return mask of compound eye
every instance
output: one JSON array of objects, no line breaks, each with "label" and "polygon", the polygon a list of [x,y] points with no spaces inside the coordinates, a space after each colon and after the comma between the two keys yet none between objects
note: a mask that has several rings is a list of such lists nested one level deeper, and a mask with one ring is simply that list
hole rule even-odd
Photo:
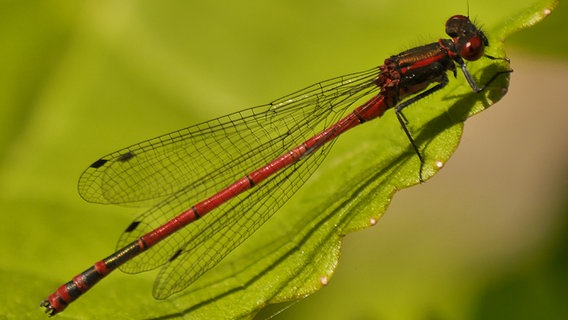
[{"label": "compound eye", "polygon": [[447,20],[446,25],[446,32],[452,39],[461,35],[464,28],[464,26],[466,26],[470,23],[469,18],[462,15],[455,15],[453,16]]},{"label": "compound eye", "polygon": [[469,21],[469,18],[465,16],[461,15],[454,15],[448,19],[448,22],[452,21],[456,21],[465,22]]},{"label": "compound eye", "polygon": [[461,57],[469,61],[473,61],[477,60],[482,57],[484,53],[484,49],[485,45],[480,37],[476,36],[469,39],[462,48],[460,53]]}]

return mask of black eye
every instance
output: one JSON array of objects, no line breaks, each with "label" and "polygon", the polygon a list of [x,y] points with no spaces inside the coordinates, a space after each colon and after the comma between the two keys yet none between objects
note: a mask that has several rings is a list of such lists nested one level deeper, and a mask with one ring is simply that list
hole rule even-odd
[{"label": "black eye", "polygon": [[461,49],[460,54],[461,57],[469,61],[473,61],[477,60],[482,57],[484,53],[484,49],[485,45],[481,38],[476,36],[469,39]]}]

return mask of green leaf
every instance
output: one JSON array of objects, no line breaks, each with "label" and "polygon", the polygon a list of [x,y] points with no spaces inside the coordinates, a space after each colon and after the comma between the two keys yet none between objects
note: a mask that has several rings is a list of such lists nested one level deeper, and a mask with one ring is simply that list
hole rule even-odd
[{"label": "green leaf", "polygon": [[[132,210],[83,204],[72,188],[81,170],[99,155],[136,141],[230,111],[226,105],[258,104],[308,83],[322,70],[311,64],[300,68],[307,74],[298,79],[295,67],[301,61],[316,61],[330,72],[324,78],[377,64],[415,37],[396,39],[419,28],[442,36],[443,23],[448,14],[428,4],[422,21],[405,18],[406,11],[395,3],[377,3],[372,7],[347,7],[316,3],[245,7],[229,3],[220,11],[217,4],[168,3],[158,7],[147,4],[50,4],[23,1],[3,4],[3,54],[2,121],[0,171],[0,209],[5,215],[0,241],[3,254],[0,283],[3,288],[1,314],[9,318],[44,318],[37,305],[59,285],[111,251],[116,238],[132,218]],[[155,272],[133,277],[115,273],[57,317],[66,318],[249,318],[266,305],[308,296],[330,282],[339,262],[342,235],[370,226],[381,218],[396,191],[418,183],[418,162],[391,111],[383,117],[342,136],[326,162],[300,193],[244,244],[184,292],[166,301],[153,301],[150,290]],[[427,160],[423,177],[430,177],[439,170],[436,163],[446,163],[458,144],[465,119],[484,110],[502,97],[509,82],[505,76],[480,95],[473,94],[460,73],[443,92],[410,107],[406,113],[411,129]],[[537,22],[556,6],[556,1],[539,1],[529,6],[501,12],[484,28],[491,42],[488,53],[495,56],[504,56],[503,41],[512,33]],[[480,83],[508,65],[484,59],[468,66]],[[205,33],[223,43],[214,50],[197,37]],[[220,21],[239,25],[239,31],[207,21],[218,14]],[[314,42],[313,33],[329,29],[328,42]],[[243,39],[260,47],[241,55]],[[242,76],[273,80],[268,84],[242,80]],[[266,67],[278,66],[278,78],[266,74]],[[312,26],[293,22],[293,18],[314,21]],[[209,69],[199,63],[208,59],[217,64]],[[399,29],[389,28],[402,19],[405,23]],[[282,18],[267,16],[266,12],[279,12]],[[232,64],[240,65],[230,73],[225,70]],[[219,106],[214,115],[205,107]],[[384,11],[394,12],[381,21]],[[341,15],[348,23],[333,20]],[[263,47],[274,48],[260,53]],[[479,20],[486,18],[480,10]]]}]

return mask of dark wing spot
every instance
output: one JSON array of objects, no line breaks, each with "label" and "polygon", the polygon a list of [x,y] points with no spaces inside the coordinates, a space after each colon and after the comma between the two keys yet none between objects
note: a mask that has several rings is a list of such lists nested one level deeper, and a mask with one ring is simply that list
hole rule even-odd
[{"label": "dark wing spot", "polygon": [[169,258],[169,262],[170,262],[176,259],[176,258],[184,251],[180,249],[178,250]]},{"label": "dark wing spot", "polygon": [[126,162],[133,158],[134,157],[134,153],[131,151],[128,152],[121,155],[117,158],[117,161],[122,162]]},{"label": "dark wing spot", "polygon": [[125,231],[126,232],[131,232],[135,230],[141,222],[139,221],[135,221],[133,222],[129,225]]},{"label": "dark wing spot", "polygon": [[96,161],[90,165],[91,168],[95,168],[96,169],[101,167],[107,162],[109,161],[105,159],[100,159]]}]

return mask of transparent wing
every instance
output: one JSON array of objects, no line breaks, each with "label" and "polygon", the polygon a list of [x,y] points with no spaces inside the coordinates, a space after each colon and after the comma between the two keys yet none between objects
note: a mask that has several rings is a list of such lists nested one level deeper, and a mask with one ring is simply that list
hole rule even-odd
[{"label": "transparent wing", "polygon": [[94,162],[80,177],[78,187],[80,194],[86,201],[109,204],[140,205],[155,204],[173,195],[188,192],[196,200],[203,199],[238,179],[244,174],[269,161],[320,128],[330,125],[338,117],[332,115],[342,114],[349,105],[367,91],[376,90],[374,82],[379,72],[378,67],[369,70],[327,80],[313,85],[268,104],[247,109],[192,126],[139,143],[107,155]]},{"label": "transparent wing", "polygon": [[180,252],[175,251],[176,258],[168,261],[162,268],[154,284],[153,294],[156,299],[164,299],[175,293],[182,291],[207,271],[216,265],[235,248],[247,239],[263,224],[290,198],[316,170],[331,148],[334,141],[332,141],[313,154],[281,172],[239,199],[226,205],[219,211],[214,211],[207,223],[196,227],[188,226],[181,237],[186,238],[186,243],[180,243]]},{"label": "transparent wing", "polygon": [[[339,120],[347,108],[378,90],[373,83],[378,71],[373,69],[346,77],[333,79],[333,87],[327,82],[310,87],[313,94],[294,94],[276,101],[270,105],[269,111],[254,117],[272,123],[276,120],[286,126],[272,129],[272,125],[262,124],[260,120],[251,123],[258,126],[254,131],[250,121],[239,121],[246,129],[238,138],[224,137],[233,145],[239,147],[244,154],[235,153],[230,155],[238,165],[223,161],[223,155],[219,154],[221,165],[210,164],[217,169],[209,174],[203,173],[202,179],[188,179],[191,183],[166,196],[136,219],[136,228],[123,232],[117,247],[121,247],[159,227],[183,211],[253,170],[265,164]],[[205,272],[214,266],[237,246],[245,240],[277,211],[313,173],[330,150],[333,141],[269,178],[251,190],[234,198],[198,220],[161,241],[142,255],[136,257],[121,267],[124,272],[133,273],[149,270],[164,265],[154,287],[154,297],[163,298],[182,290]],[[255,147],[247,145],[246,137],[253,137]],[[209,140],[211,148],[218,148],[218,140]],[[275,130],[278,134],[274,136],[271,130]],[[216,180],[210,181],[212,175]]]}]

